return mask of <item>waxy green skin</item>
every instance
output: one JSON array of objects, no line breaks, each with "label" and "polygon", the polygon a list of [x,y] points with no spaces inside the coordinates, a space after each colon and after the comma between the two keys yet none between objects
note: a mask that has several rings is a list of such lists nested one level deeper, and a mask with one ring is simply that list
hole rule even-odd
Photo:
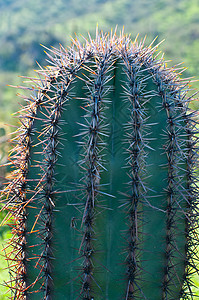
[{"label": "waxy green skin", "polygon": [[[129,180],[127,175],[126,164],[127,155],[124,150],[125,146],[124,140],[125,134],[124,124],[129,120],[128,106],[121,97],[123,91],[120,80],[126,80],[120,65],[116,63],[113,91],[108,95],[112,102],[107,105],[106,116],[110,134],[106,139],[107,146],[104,152],[106,162],[104,167],[108,170],[101,172],[101,184],[108,184],[103,190],[114,197],[100,195],[98,201],[102,201],[107,210],[98,209],[100,214],[95,217],[95,233],[96,241],[94,241],[96,251],[93,262],[97,272],[95,276],[98,286],[94,285],[94,299],[121,299],[126,284],[125,279],[125,266],[123,262],[125,258],[125,235],[124,231],[128,229],[127,218],[123,208],[121,207],[123,198],[120,193],[126,193],[127,189],[125,185]],[[148,192],[150,204],[158,209],[151,208],[147,205],[141,205],[142,214],[141,218],[142,228],[140,228],[140,246],[142,253],[140,259],[142,263],[144,283],[141,290],[147,299],[161,299],[161,281],[164,273],[164,254],[166,246],[165,231],[166,213],[157,209],[165,210],[167,200],[166,193],[168,170],[161,166],[167,163],[166,155],[161,148],[165,143],[165,139],[162,133],[167,122],[166,111],[156,108],[161,105],[161,96],[155,96],[146,104],[148,123],[154,123],[151,136],[155,139],[148,145],[155,150],[148,150],[146,162],[146,173],[150,175],[145,181],[154,192]],[[79,295],[80,283],[75,278],[80,274],[81,264],[81,256],[79,252],[82,214],[76,207],[81,200],[81,193],[75,192],[62,192],[54,199],[56,206],[53,218],[53,234],[52,245],[54,249],[54,257],[52,263],[53,269],[52,273],[54,285],[53,290],[54,299],[74,299]],[[80,132],[81,126],[77,124],[82,118],[81,100],[72,99],[60,118],[67,121],[67,125],[60,127],[66,136],[55,169],[55,177],[54,190],[60,191],[75,190],[82,176],[81,170],[78,163],[81,159],[81,150],[78,144],[76,135]],[[86,98],[81,80],[76,80],[73,94],[78,98]],[[38,145],[32,153],[32,162],[41,160],[42,145]],[[181,236],[178,242],[183,257],[185,239],[184,235],[185,225],[181,222]],[[35,209],[28,208],[28,227],[33,226],[36,214]],[[31,283],[38,272],[34,269],[35,263],[34,261],[27,267]],[[37,179],[41,168],[29,168],[29,177]],[[31,244],[36,244],[41,241],[32,233],[27,241]],[[148,92],[157,88],[155,84],[150,80],[145,88]],[[178,275],[182,281],[183,271],[183,258],[178,269]],[[42,129],[42,121],[35,121],[35,127],[39,133]],[[177,298],[181,287],[180,285],[174,289]],[[38,294],[29,298],[37,298]],[[36,230],[40,230],[39,223]]]},{"label": "waxy green skin", "polygon": [[[137,45],[138,56],[128,50],[122,50],[118,45],[111,55],[107,45],[96,50],[95,44],[90,43],[93,53],[84,58],[75,71],[75,61],[62,69],[50,70],[46,80],[47,88],[39,92],[42,96],[30,132],[29,160],[26,181],[26,232],[25,263],[27,292],[20,291],[22,299],[64,299],[71,300],[80,298],[85,300],[118,299],[143,299],[154,300],[189,299],[183,290],[187,276],[186,271],[188,263],[188,219],[190,215],[190,199],[192,191],[190,188],[186,129],[187,124],[182,100],[179,96],[181,91],[181,86],[177,80],[169,79],[170,73],[163,68],[155,68],[159,62],[152,60],[150,46],[145,54]],[[179,90],[175,94],[175,82]],[[59,61],[54,59],[58,66]]]}]

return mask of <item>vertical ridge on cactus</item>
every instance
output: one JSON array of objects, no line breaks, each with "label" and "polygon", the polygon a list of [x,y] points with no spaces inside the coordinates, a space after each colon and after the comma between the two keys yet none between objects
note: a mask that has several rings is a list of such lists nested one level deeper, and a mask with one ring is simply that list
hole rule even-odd
[{"label": "vertical ridge on cactus", "polygon": [[2,197],[6,198],[4,208],[8,210],[7,223],[11,218],[12,236],[9,245],[11,249],[6,258],[10,261],[11,281],[7,283],[11,291],[11,299],[82,299],[86,300],[115,299],[146,299],[151,300],[194,299],[192,276],[199,273],[197,251],[198,243],[198,211],[197,158],[198,146],[197,129],[198,123],[189,106],[195,95],[189,96],[189,80],[181,79],[176,68],[168,68],[162,57],[155,56],[158,46],[144,46],[144,41],[131,41],[130,37],[122,33],[118,36],[114,33],[96,33],[96,38],[85,40],[85,45],[81,44],[78,39],[73,40],[70,48],[51,49],[52,55],[47,53],[50,65],[44,69],[40,67],[37,79],[32,78],[31,97],[24,97],[28,104],[20,113],[21,127],[16,133],[16,145],[11,152],[10,163],[14,170],[4,191]]},{"label": "vertical ridge on cactus", "polygon": [[127,289],[126,298],[130,299],[134,298],[137,289],[139,289],[138,277],[140,268],[138,252],[139,246],[139,237],[140,229],[138,225],[141,213],[141,209],[140,205],[141,199],[145,197],[144,195],[146,190],[142,181],[141,175],[141,171],[144,168],[142,160],[145,156],[144,149],[145,143],[142,135],[143,119],[145,113],[142,104],[142,96],[141,90],[142,86],[137,78],[140,70],[140,67],[137,61],[128,53],[124,52],[123,57],[127,79],[127,85],[125,89],[128,101],[130,101],[130,120],[127,128],[128,130],[127,134],[129,141],[129,145],[128,149],[129,157],[128,164],[130,168],[130,173],[129,175],[130,179],[129,185],[131,189],[129,197],[129,202],[130,206],[128,210],[129,214],[128,246],[127,267],[128,282]]}]

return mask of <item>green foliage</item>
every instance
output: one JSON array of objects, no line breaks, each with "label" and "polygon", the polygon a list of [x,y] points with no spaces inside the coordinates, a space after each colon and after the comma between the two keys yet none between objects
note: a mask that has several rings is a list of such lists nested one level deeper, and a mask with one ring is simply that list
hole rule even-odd
[{"label": "green foliage", "polygon": [[[44,1],[38,0],[12,0],[6,1],[2,0],[0,3],[0,66],[1,90],[0,105],[5,108],[7,113],[1,113],[1,122],[5,120],[6,123],[11,124],[14,122],[10,117],[10,112],[16,112],[16,104],[15,91],[5,87],[6,84],[16,84],[16,75],[12,71],[22,74],[28,74],[30,69],[35,68],[35,60],[42,64],[46,56],[41,49],[40,44],[43,44],[48,47],[53,46],[57,47],[60,41],[63,45],[69,44],[70,40],[70,35],[74,36],[74,32],[85,34],[88,30],[92,35],[97,21],[104,30],[115,27],[116,23],[121,27],[125,24],[125,31],[131,33],[133,37],[138,32],[142,38],[146,33],[149,41],[158,35],[159,41],[165,38],[164,47],[166,57],[173,58],[173,64],[183,61],[189,68],[184,74],[185,77],[194,76],[198,73],[199,59],[198,52],[198,20],[199,10],[197,0],[188,1],[184,0],[176,1],[160,0],[143,0],[137,1],[133,0],[100,1],[96,0],[80,1],[69,1],[61,0],[57,1],[55,6],[53,0],[48,0],[48,6]],[[193,102],[192,108],[199,109],[198,102]],[[192,84],[197,90],[199,86],[197,82]]]},{"label": "green foliage", "polygon": [[[57,1],[55,6],[53,0],[48,0],[48,6],[41,0],[35,0],[26,1],[17,0],[1,3],[0,20],[0,39],[3,46],[0,50],[1,59],[1,67],[5,70],[17,70],[20,68],[28,68],[34,64],[35,59],[41,61],[44,57],[39,48],[40,43],[44,44],[48,46],[52,45],[56,46],[60,41],[65,45],[70,34],[72,35],[80,30],[85,34],[88,30],[92,33],[95,27],[97,21],[104,30],[117,24],[121,26],[125,25],[125,30],[134,35],[139,32],[141,36],[147,34],[150,40],[158,35],[161,39],[166,38],[164,49],[169,57],[173,57],[174,62],[185,61],[186,65],[191,66],[191,75],[197,74],[197,67],[199,64],[197,52],[194,56],[194,62],[187,61],[191,57],[193,60],[193,53],[188,53],[198,38],[198,21],[199,9],[196,0],[187,1],[185,0],[176,1],[161,0],[149,0],[132,1],[128,0],[106,1],[89,0],[85,2],[79,1]],[[26,61],[22,60],[25,53],[26,55]]]},{"label": "green foliage", "polygon": [[[0,291],[0,299],[2,300],[6,300],[11,295],[7,286],[3,285],[3,283],[8,282],[10,279],[8,268],[8,263],[6,259],[5,261],[5,255],[4,257],[5,252],[4,247],[6,247],[7,240],[11,238],[11,234],[8,226],[4,226],[0,227],[0,258],[1,262],[0,275],[0,284],[1,282]],[[1,213],[0,219],[0,223],[2,221],[5,216],[5,212],[3,213]]]},{"label": "green foliage", "polygon": [[121,33],[120,38],[114,33],[108,34],[97,34],[95,40],[85,40],[85,47],[76,38],[68,51],[62,47],[51,50],[53,54],[47,54],[51,65],[38,71],[39,77],[30,79],[32,83],[30,88],[24,88],[32,91],[31,95],[23,96],[28,105],[20,112],[21,126],[17,131],[16,146],[12,151],[11,161],[14,169],[4,193],[6,199],[4,208],[8,210],[7,218],[12,217],[14,223],[7,256],[11,262],[10,270],[12,279],[8,284],[12,293],[12,299],[75,299],[80,298],[85,300],[116,299],[143,299],[154,300],[193,299],[195,294],[192,281],[193,275],[198,273],[198,189],[196,177],[197,163],[197,119],[188,106],[195,96],[189,96],[189,81],[180,78],[181,69],[167,67],[162,57],[157,54],[157,46],[144,47],[144,42],[131,41],[130,37]]},{"label": "green foliage", "polygon": [[[173,57],[173,64],[183,61],[190,68],[182,74],[186,77],[198,75],[199,58],[198,53],[199,49],[198,40],[198,8],[197,1],[192,0],[188,2],[186,0],[174,1],[153,1],[131,1],[127,0],[111,1],[105,1],[89,0],[85,2],[57,0],[55,7],[53,0],[48,0],[48,5],[44,2],[40,0],[34,1],[9,0],[0,2],[0,41],[1,45],[0,52],[0,104],[3,108],[0,113],[1,122],[8,124],[16,124],[16,119],[11,118],[11,114],[17,110],[19,106],[15,96],[16,91],[6,86],[8,83],[14,85],[19,84],[19,80],[16,80],[18,74],[29,74],[31,69],[36,68],[35,61],[38,61],[41,65],[45,59],[45,55],[41,48],[40,43],[48,47],[53,46],[57,47],[60,41],[63,45],[69,44],[71,35],[80,30],[83,35],[89,30],[92,35],[97,21],[105,31],[116,24],[120,27],[125,25],[125,30],[134,36],[138,31],[142,37],[147,34],[149,41],[158,35],[160,40],[166,38],[164,45],[164,50],[167,57]],[[192,108],[197,110],[199,107],[198,102],[192,102]],[[197,89],[199,88],[198,82],[194,82],[193,87]]]}]

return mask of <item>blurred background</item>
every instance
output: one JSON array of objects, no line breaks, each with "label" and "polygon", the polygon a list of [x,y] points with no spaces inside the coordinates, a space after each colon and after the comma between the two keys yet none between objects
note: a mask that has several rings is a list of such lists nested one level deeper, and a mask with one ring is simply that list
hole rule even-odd
[{"label": "blurred background", "polygon": [[[42,65],[47,64],[44,49],[40,45],[59,47],[59,42],[64,46],[70,45],[71,36],[73,37],[75,33],[87,36],[88,30],[94,38],[96,25],[99,24],[99,29],[108,30],[118,25],[118,34],[124,25],[126,34],[130,32],[133,40],[138,33],[141,40],[147,34],[146,45],[150,43],[155,37],[158,37],[155,43],[159,43],[161,40],[165,39],[160,48],[165,54],[166,60],[172,60],[167,63],[171,66],[184,61],[183,66],[189,68],[183,73],[183,77],[194,77],[199,80],[199,0],[85,0],[0,0],[0,164],[7,162],[7,154],[9,147],[7,140],[10,132],[14,130],[18,122],[17,118],[11,115],[20,109],[21,98],[15,95],[21,90],[12,88],[6,85],[23,85],[23,79],[18,75],[34,76],[33,70],[37,68],[36,60]],[[0,283],[9,279],[9,274],[5,269],[6,263],[2,256],[0,256]],[[9,235],[9,229],[5,226],[0,228],[0,249]],[[8,299],[9,294],[5,294],[6,288],[0,285],[0,299]],[[2,189],[3,178],[5,175],[5,168],[0,168],[0,181]],[[195,100],[191,108],[195,110],[199,110],[199,103]],[[199,90],[199,82],[195,81],[192,88]],[[195,283],[199,288],[199,280],[195,277]],[[0,212],[0,220],[4,217]],[[1,251],[0,255],[4,253]]]}]

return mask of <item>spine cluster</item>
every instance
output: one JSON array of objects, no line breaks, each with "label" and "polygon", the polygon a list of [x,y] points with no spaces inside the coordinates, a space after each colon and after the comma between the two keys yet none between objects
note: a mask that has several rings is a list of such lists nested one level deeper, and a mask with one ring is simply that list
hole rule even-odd
[{"label": "spine cluster", "polygon": [[142,130],[144,113],[143,115],[142,101],[140,97],[141,92],[140,90],[141,86],[138,80],[138,75],[139,67],[136,60],[130,57],[124,53],[123,56],[125,67],[125,71],[128,80],[126,93],[130,104],[129,106],[130,114],[130,120],[128,124],[128,138],[129,142],[128,153],[129,158],[128,163],[130,170],[130,175],[129,173],[130,180],[129,184],[131,189],[129,197],[128,213],[129,215],[128,244],[128,252],[126,261],[127,267],[127,274],[128,282],[126,295],[126,299],[130,300],[134,298],[140,288],[139,286],[140,268],[139,260],[140,244],[140,230],[139,225],[141,218],[141,210],[140,205],[142,201],[143,185],[141,176],[142,170],[142,159],[144,143],[143,142],[143,134]]},{"label": "spine cluster", "polygon": [[42,211],[39,212],[42,230],[40,232],[40,236],[42,240],[43,251],[37,263],[41,269],[40,273],[43,278],[43,282],[42,287],[44,291],[44,299],[49,299],[53,289],[52,268],[53,252],[52,248],[53,226],[53,211],[55,206],[54,199],[53,190],[54,172],[55,164],[57,160],[57,149],[59,144],[60,138],[59,129],[60,117],[62,109],[64,104],[67,100],[68,89],[71,82],[67,76],[66,78],[66,84],[60,84],[56,83],[57,86],[62,85],[59,87],[60,93],[49,108],[51,112],[46,122],[45,135],[47,141],[44,145],[43,153],[44,157],[44,165],[42,165],[42,169],[44,170],[44,174],[41,181],[42,185],[43,196],[42,201]]},{"label": "spine cluster", "polygon": [[[35,283],[38,282],[40,287],[39,290],[43,290],[43,299],[49,300],[52,299],[53,289],[53,266],[52,266],[54,258],[53,251],[53,243],[52,241],[54,232],[53,223],[53,217],[54,209],[56,205],[54,200],[56,192],[54,188],[54,179],[55,167],[59,153],[59,148],[62,140],[61,133],[61,124],[63,127],[63,122],[61,119],[62,112],[69,100],[69,96],[68,96],[71,86],[80,67],[85,60],[84,55],[81,59],[80,55],[72,60],[63,68],[62,64],[63,64],[62,60],[52,60],[56,64],[56,68],[52,74],[51,72],[51,85],[49,95],[45,89],[43,90],[44,102],[41,108],[41,111],[44,117],[44,126],[41,132],[38,132],[38,144],[42,139],[42,153],[40,153],[44,161],[37,165],[41,170],[40,178],[34,195],[30,201],[39,201],[41,208],[36,217],[31,233],[34,234],[34,229],[37,223],[39,224],[39,230],[38,235],[41,241],[40,246],[42,250],[40,255],[38,257],[35,267],[39,269],[39,273],[33,285],[33,292],[37,292],[34,288]],[[51,59],[53,58],[49,55]]]},{"label": "spine cluster", "polygon": [[84,161],[84,168],[87,173],[85,177],[86,187],[86,194],[83,218],[84,229],[83,238],[81,244],[81,251],[83,259],[82,285],[81,292],[82,299],[86,300],[90,300],[94,299],[92,287],[94,280],[93,258],[95,251],[93,243],[95,238],[94,233],[94,228],[95,210],[98,192],[100,184],[100,174],[103,168],[102,163],[101,151],[104,145],[102,137],[105,133],[103,131],[103,115],[104,97],[107,91],[106,86],[108,79],[107,73],[111,62],[111,50],[106,49],[103,54],[94,57],[96,64],[94,70],[89,70],[92,74],[92,80],[88,81],[87,84],[89,91],[89,98],[86,99],[87,105],[90,108],[85,117],[89,126],[86,132],[86,139],[84,144],[85,152],[86,150]]},{"label": "spine cluster", "polygon": [[[4,209],[8,210],[8,214],[6,217],[7,221],[11,219],[12,221],[10,225],[12,229],[12,237],[8,245],[11,250],[6,254],[6,258],[9,264],[11,279],[7,284],[11,290],[14,299],[26,299],[28,293],[27,276],[27,257],[26,253],[28,245],[27,244],[27,234],[28,234],[26,226],[27,216],[26,208],[29,203],[26,193],[27,191],[27,178],[30,161],[31,134],[32,135],[34,121],[36,117],[38,109],[43,100],[43,96],[40,89],[38,89],[38,95],[36,99],[33,97],[25,97],[27,105],[20,114],[21,126],[16,133],[16,138],[12,139],[13,143],[17,143],[11,153],[11,164],[15,169],[11,174],[11,181],[5,189],[4,193],[9,199],[4,206]],[[49,84],[44,88],[48,91]],[[22,89],[26,89],[34,91],[34,89],[24,88]]]},{"label": "spine cluster", "polygon": [[[193,299],[194,294],[192,290],[193,283],[191,279],[193,274],[198,273],[197,268],[193,262],[193,257],[197,257],[196,249],[198,244],[193,235],[197,227],[197,223],[198,209],[196,203],[197,198],[196,193],[198,187],[196,183],[196,170],[198,165],[197,154],[197,149],[198,140],[196,137],[197,132],[196,127],[196,120],[194,120],[194,113],[189,113],[188,105],[190,101],[195,94],[185,99],[189,89],[186,89],[187,83],[185,79],[181,79],[174,73],[169,73],[164,65],[158,64],[150,69],[158,88],[158,92],[162,99],[162,108],[165,109],[167,116],[167,124],[165,138],[167,141],[164,147],[168,162],[166,166],[168,170],[167,185],[166,196],[167,194],[166,219],[166,239],[165,260],[164,275],[162,284],[163,294],[163,299],[167,300],[176,297],[176,293],[171,292],[178,282],[182,286],[178,297],[181,299]],[[178,229],[178,222],[182,223],[184,227],[183,234],[186,236],[186,244],[182,250],[175,240],[183,233]],[[178,278],[177,269],[184,264],[185,272],[181,278]],[[193,162],[196,164],[194,169]]]},{"label": "spine cluster", "polygon": [[177,175],[177,158],[181,157],[181,152],[178,145],[178,137],[176,133],[176,122],[173,115],[175,110],[167,94],[162,81],[160,80],[158,83],[158,91],[161,96],[163,101],[162,105],[166,111],[168,119],[167,132],[167,137],[168,141],[165,147],[165,151],[167,156],[168,164],[167,166],[168,170],[167,188],[166,192],[167,196],[166,215],[166,238],[165,261],[164,273],[163,284],[163,299],[168,299],[171,292],[171,287],[174,283],[172,278],[175,278],[175,264],[173,260],[175,256],[176,247],[175,246],[175,237],[177,228],[176,223],[177,211],[180,209],[177,206],[176,189],[178,188]]}]

